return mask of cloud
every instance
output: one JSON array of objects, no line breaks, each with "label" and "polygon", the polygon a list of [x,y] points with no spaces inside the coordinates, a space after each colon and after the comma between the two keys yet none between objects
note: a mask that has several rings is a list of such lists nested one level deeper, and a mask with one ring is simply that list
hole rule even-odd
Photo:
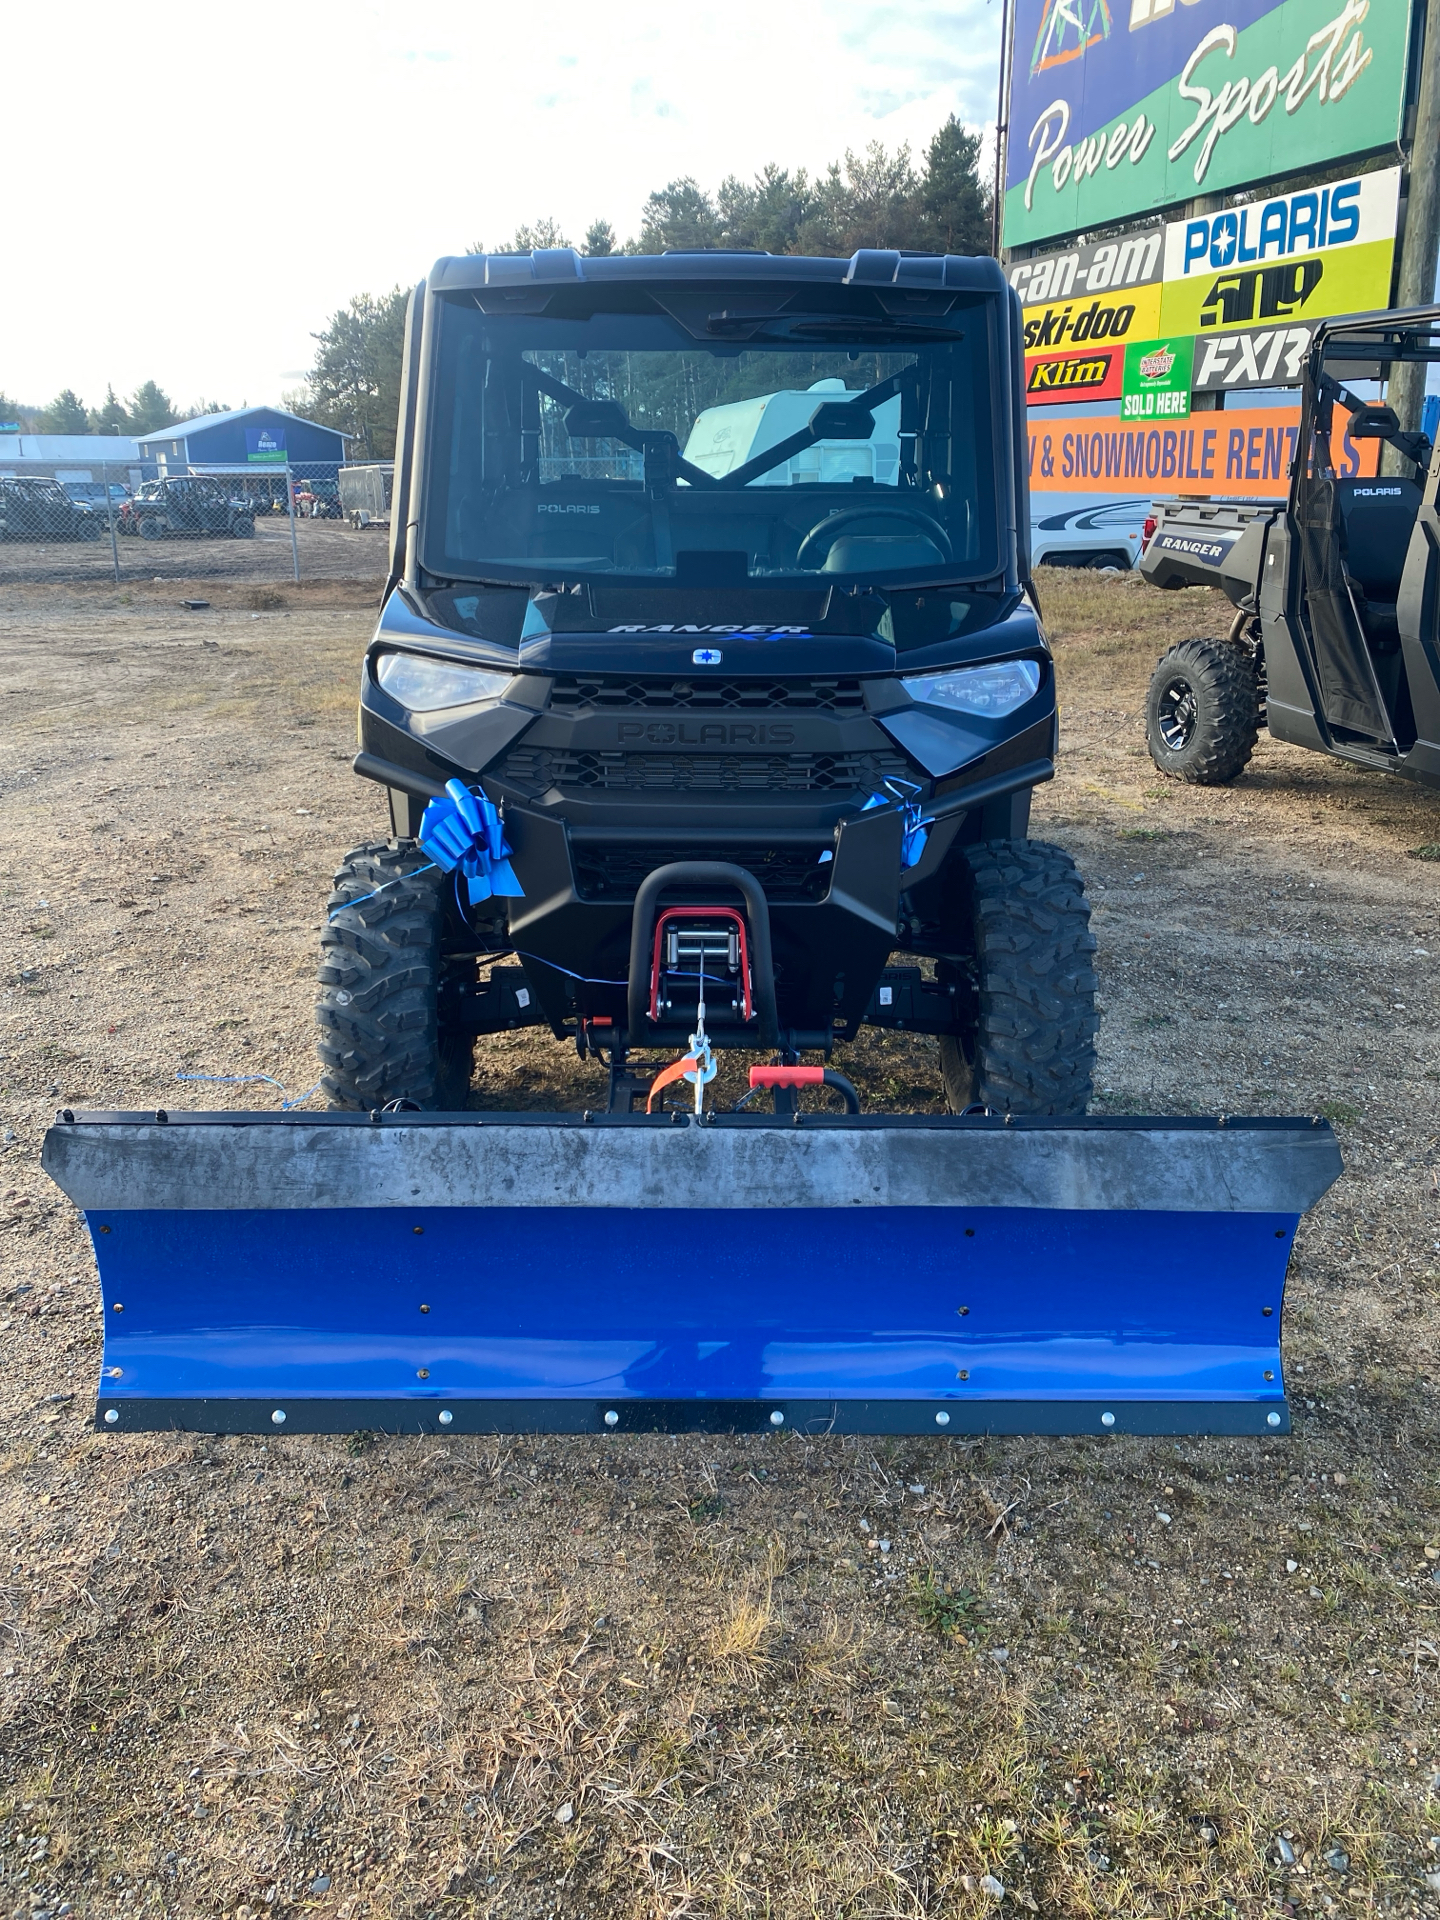
[{"label": "cloud", "polygon": [[[378,0],[354,0],[343,12],[292,9],[279,50],[246,13],[149,0],[140,17],[105,0],[75,0],[63,9],[17,8],[6,23],[7,71],[64,74],[63,110],[47,88],[12,88],[5,109],[10,150],[45,152],[45,192],[7,198],[7,258],[25,263],[28,295],[14,285],[0,312],[0,386],[30,402],[71,384],[90,402],[153,376],[183,401],[200,392],[277,394],[311,354],[311,334],[353,293],[413,282],[436,257],[550,214],[573,236],[600,217],[633,234],[647,192],[683,174],[711,187],[730,172],[749,177],[769,161],[813,171],[875,138],[919,152],[950,112],[975,125],[993,120],[1000,0],[898,6],[847,0],[730,0],[717,11],[677,10],[671,0],[630,0],[618,16],[583,0],[552,0],[543,14],[462,0],[415,0],[402,12]],[[106,171],[146,170],[166,148],[166,127],[194,146],[139,209],[103,184]]]}]

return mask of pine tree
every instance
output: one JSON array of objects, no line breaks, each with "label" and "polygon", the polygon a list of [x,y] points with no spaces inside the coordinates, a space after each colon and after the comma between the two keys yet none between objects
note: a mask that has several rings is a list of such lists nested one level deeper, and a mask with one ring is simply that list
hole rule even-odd
[{"label": "pine tree", "polygon": [[73,391],[66,387],[36,416],[36,429],[40,434],[61,435],[83,435],[87,432],[88,418],[85,407]]},{"label": "pine tree", "polygon": [[602,257],[614,254],[617,248],[615,231],[611,223],[603,219],[595,219],[586,231],[582,252],[591,257]]},{"label": "pine tree", "polygon": [[178,417],[171,401],[155,381],[149,380],[139,387],[129,400],[127,412],[128,431],[137,437],[152,433],[176,423]]},{"label": "pine tree", "polygon": [[969,131],[952,115],[933,137],[927,150],[925,175],[920,183],[917,236],[911,243],[946,253],[990,253],[992,240],[990,195],[979,179],[980,136]]},{"label": "pine tree", "polygon": [[91,435],[118,436],[128,436],[131,432],[128,414],[125,407],[116,395],[112,385],[107,385],[105,401],[101,408],[88,411],[87,430]]},{"label": "pine tree", "polygon": [[643,210],[638,249],[642,254],[658,254],[670,249],[709,248],[723,244],[724,235],[719,213],[713,201],[692,178],[686,177],[669,183],[665,188],[650,194]]},{"label": "pine tree", "polygon": [[328,327],[314,336],[319,348],[301,403],[315,419],[358,437],[367,460],[392,459],[395,447],[408,290],[397,286],[381,298],[361,294],[332,316]]}]

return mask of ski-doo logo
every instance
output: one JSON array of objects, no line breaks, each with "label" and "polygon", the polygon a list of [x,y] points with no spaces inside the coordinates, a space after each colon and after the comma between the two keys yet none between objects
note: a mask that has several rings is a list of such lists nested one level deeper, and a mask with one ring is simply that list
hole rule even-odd
[{"label": "ski-doo logo", "polygon": [[571,514],[590,515],[600,515],[601,509],[597,504],[572,503],[554,504],[542,503],[536,509],[537,513],[567,515]]},{"label": "ski-doo logo", "polygon": [[629,635],[722,636],[736,639],[772,641],[787,637],[811,638],[809,628],[801,626],[776,626],[760,625],[742,626],[727,624],[704,625],[688,624],[626,624],[607,629],[610,634]]},{"label": "ski-doo logo", "polygon": [[795,732],[793,725],[782,723],[661,721],[618,723],[617,738],[621,746],[632,746],[640,743],[660,747],[686,746],[707,747],[787,747],[794,744]]}]

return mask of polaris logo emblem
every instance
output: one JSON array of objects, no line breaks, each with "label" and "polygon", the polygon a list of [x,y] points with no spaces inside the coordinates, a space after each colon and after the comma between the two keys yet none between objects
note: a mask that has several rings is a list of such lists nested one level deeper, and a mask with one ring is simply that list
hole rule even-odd
[{"label": "polaris logo emblem", "polygon": [[740,746],[765,747],[790,747],[795,741],[795,727],[789,723],[664,721],[641,722],[637,720],[618,723],[617,742],[622,747],[643,744],[654,747],[694,746],[726,748]]},{"label": "polaris logo emblem", "polygon": [[537,513],[548,514],[563,514],[599,515],[602,509],[596,504],[571,503],[557,504],[542,503],[536,507]]},{"label": "polaris logo emblem", "polygon": [[722,653],[718,650],[710,648],[695,649],[692,655],[692,663],[698,666],[719,666],[722,661]]}]

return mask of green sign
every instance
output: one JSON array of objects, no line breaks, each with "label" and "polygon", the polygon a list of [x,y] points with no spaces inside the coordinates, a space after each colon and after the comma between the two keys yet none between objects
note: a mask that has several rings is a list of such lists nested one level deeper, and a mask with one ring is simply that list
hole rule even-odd
[{"label": "green sign", "polygon": [[1193,337],[1184,335],[1165,340],[1132,343],[1125,348],[1121,410],[1121,419],[1141,421],[1189,417],[1194,347]]},{"label": "green sign", "polygon": [[1003,244],[1012,249],[1061,235],[1088,232],[1305,169],[1323,168],[1396,143],[1402,132],[1410,0],[1129,0],[1015,0]]}]

